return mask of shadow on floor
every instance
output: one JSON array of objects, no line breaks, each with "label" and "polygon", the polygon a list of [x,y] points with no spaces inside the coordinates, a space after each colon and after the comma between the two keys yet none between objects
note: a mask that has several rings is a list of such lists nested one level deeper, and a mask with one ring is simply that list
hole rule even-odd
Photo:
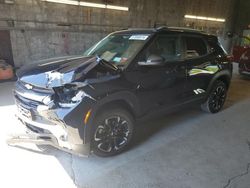
[{"label": "shadow on floor", "polygon": [[144,122],[140,122],[136,127],[136,134],[131,147],[133,148],[139,146],[145,142],[153,136],[160,132],[164,129],[164,130],[169,129],[190,119],[201,116],[204,114],[196,107],[192,107],[188,109],[187,108],[181,109],[178,111],[173,112],[162,116],[157,117],[147,120]]},{"label": "shadow on floor", "polygon": [[[162,137],[161,133],[162,131],[167,132],[171,131],[172,128],[175,129],[175,127],[191,118],[191,119],[198,116],[199,117],[204,114],[195,108],[193,109],[184,109],[178,112],[172,113],[167,116],[156,119],[152,119],[147,122],[142,123],[137,125],[135,134],[134,139],[131,146],[128,150],[121,154],[117,156],[107,158],[103,158],[91,155],[87,158],[83,158],[64,153],[65,152],[58,151],[50,153],[55,156],[62,166],[78,187],[83,187],[77,184],[77,179],[83,179],[87,182],[91,182],[94,180],[91,178],[95,178],[102,175],[115,168],[117,168],[121,165],[140,156],[143,156],[143,153],[146,153],[152,149],[147,147],[151,141],[150,139],[155,136]],[[162,138],[156,138],[154,140],[158,141]],[[156,143],[152,143],[158,147]]]}]

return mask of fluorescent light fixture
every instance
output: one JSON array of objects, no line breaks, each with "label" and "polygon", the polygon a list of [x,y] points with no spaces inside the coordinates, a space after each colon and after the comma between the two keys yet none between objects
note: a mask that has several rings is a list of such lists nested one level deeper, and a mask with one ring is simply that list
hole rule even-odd
[{"label": "fluorescent light fixture", "polygon": [[4,2],[7,4],[14,4],[14,1],[12,0],[5,0]]},{"label": "fluorescent light fixture", "polygon": [[82,1],[72,0],[41,0],[41,1],[54,3],[58,3],[70,5],[77,5],[86,7],[99,8],[115,10],[128,11],[129,11],[129,8],[128,7],[120,6],[109,5],[97,3],[86,2]]},{"label": "fluorescent light fixture", "polygon": [[226,20],[222,18],[218,18],[208,17],[199,16],[191,15],[185,15],[185,18],[192,19],[202,20],[209,21],[221,22],[225,22]]},{"label": "fluorescent light fixture", "polygon": [[88,7],[99,8],[106,8],[106,5],[104,4],[94,3],[84,2],[80,2],[79,5],[82,6]]},{"label": "fluorescent light fixture", "polygon": [[129,11],[129,8],[128,7],[116,6],[111,5],[107,5],[106,7],[107,9],[120,10],[125,11]]},{"label": "fluorescent light fixture", "polygon": [[58,3],[62,4],[75,5],[79,5],[79,2],[74,0],[41,0],[45,2]]}]

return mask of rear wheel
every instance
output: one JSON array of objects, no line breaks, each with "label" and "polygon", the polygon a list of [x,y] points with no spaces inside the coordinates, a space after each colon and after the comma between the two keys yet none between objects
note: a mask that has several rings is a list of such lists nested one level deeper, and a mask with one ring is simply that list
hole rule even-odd
[{"label": "rear wheel", "polygon": [[203,110],[210,113],[217,113],[222,109],[226,99],[227,93],[227,88],[226,84],[222,81],[218,80],[219,81],[216,81],[206,101],[206,102],[201,105],[202,110]]},{"label": "rear wheel", "polygon": [[92,149],[94,153],[95,154],[102,157],[106,157],[116,155],[122,152],[127,149],[132,138],[134,131],[134,120],[130,113],[123,109],[115,108],[117,109],[108,110],[103,112],[98,115],[97,116],[94,122],[94,128],[92,136]]}]

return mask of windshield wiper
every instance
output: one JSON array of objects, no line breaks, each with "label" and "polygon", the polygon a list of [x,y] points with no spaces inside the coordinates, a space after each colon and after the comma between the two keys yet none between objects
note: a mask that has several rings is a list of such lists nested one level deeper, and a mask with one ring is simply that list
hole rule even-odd
[{"label": "windshield wiper", "polygon": [[96,59],[97,57],[97,62],[102,65],[116,72],[121,70],[119,69],[121,68],[119,68],[115,65],[109,62],[110,61],[105,61],[107,60],[100,58],[97,54]]}]

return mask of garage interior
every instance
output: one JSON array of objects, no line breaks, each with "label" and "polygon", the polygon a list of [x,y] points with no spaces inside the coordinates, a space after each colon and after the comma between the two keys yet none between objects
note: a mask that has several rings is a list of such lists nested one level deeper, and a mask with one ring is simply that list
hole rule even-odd
[{"label": "garage interior", "polygon": [[[132,187],[139,188],[150,187],[157,188],[250,188],[250,118],[249,114],[250,98],[250,78],[238,74],[238,62],[235,62],[232,81],[225,107],[220,113],[214,115],[201,112],[199,108],[191,108],[172,113],[162,118],[150,120],[141,126],[138,132],[132,149],[120,155],[109,158],[101,158],[94,156],[83,158],[50,148],[45,152],[33,152],[8,146],[5,141],[12,132],[18,132],[20,128],[15,117],[15,106],[12,92],[15,84],[15,78],[0,81],[0,113],[2,129],[0,133],[1,144],[1,187],[72,187],[93,188],[97,187],[118,188]],[[201,30],[218,36],[221,43],[228,53],[232,53],[233,46],[239,43],[241,36],[250,36],[250,2],[246,0],[178,0],[174,1],[168,0],[88,0],[84,1],[64,0],[0,0],[0,59],[12,67],[14,71],[27,64],[34,63],[39,60],[62,56],[79,55],[106,35],[112,32],[129,28],[149,28],[161,26],[167,26],[184,27]]]}]

